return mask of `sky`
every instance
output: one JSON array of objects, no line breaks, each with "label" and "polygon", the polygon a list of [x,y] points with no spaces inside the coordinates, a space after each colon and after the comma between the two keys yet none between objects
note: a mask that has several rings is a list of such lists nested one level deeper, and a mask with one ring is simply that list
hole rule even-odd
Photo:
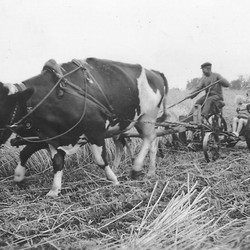
[{"label": "sky", "polygon": [[170,88],[185,88],[188,80],[197,77],[201,77],[200,65],[207,60],[213,64],[213,71],[219,73],[230,81],[236,79],[240,75],[250,75],[250,0],[211,0],[207,1],[195,0],[55,0],[0,0],[0,82],[20,82],[40,73],[45,62],[52,58],[61,63],[70,61],[74,58],[81,59],[93,57],[129,63],[138,63],[147,68],[161,71],[166,75]]}]

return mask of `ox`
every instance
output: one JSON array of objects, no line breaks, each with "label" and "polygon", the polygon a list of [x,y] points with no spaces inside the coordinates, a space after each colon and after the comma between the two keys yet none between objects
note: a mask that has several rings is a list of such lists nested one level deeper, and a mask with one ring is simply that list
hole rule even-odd
[{"label": "ox", "polygon": [[[135,126],[143,140],[141,149],[134,161],[131,172],[131,177],[135,178],[141,173],[144,159],[149,151],[154,156],[156,148],[151,146],[156,136],[154,124],[161,104],[166,108],[166,97],[168,90],[167,81],[163,74],[156,71],[148,70],[139,65],[128,64],[106,60],[102,60],[94,58],[89,58],[85,60],[77,60],[59,65],[55,60],[50,60],[45,64],[42,73],[19,84],[6,84],[0,83],[0,144],[5,143],[13,132],[28,142],[20,154],[20,161],[16,167],[14,180],[18,182],[23,181],[25,174],[25,163],[33,153],[41,149],[48,149],[51,156],[54,173],[53,185],[47,196],[56,196],[60,193],[65,155],[75,153],[77,149],[87,142],[91,147],[97,165],[104,169],[107,179],[115,184],[119,183],[116,176],[110,167],[106,159],[105,138],[116,136]],[[37,136],[38,140],[30,140],[24,139],[31,136]],[[165,111],[161,118],[167,117]]]}]

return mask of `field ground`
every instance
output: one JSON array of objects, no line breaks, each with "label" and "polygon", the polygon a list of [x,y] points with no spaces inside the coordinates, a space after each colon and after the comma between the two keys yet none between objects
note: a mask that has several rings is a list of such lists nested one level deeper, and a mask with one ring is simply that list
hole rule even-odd
[{"label": "field ground", "polygon": [[[17,163],[19,149],[14,149],[7,145],[0,150],[0,249],[211,249],[215,250],[226,249],[250,249],[250,156],[244,142],[231,149],[226,148],[222,149],[221,158],[215,162],[206,163],[202,152],[189,152],[185,149],[165,148],[164,158],[158,160],[157,174],[153,179],[142,178],[137,181],[130,181],[129,172],[131,165],[130,159],[125,155],[120,167],[116,172],[121,183],[119,186],[112,186],[104,177],[104,173],[95,166],[87,148],[67,159],[64,174],[62,195],[55,199],[48,198],[44,195],[49,191],[53,176],[47,153],[43,150],[32,156],[28,164],[27,177],[23,184],[17,185],[13,183],[13,171]],[[240,92],[225,91],[225,102],[224,115],[229,125],[235,112],[234,96]],[[169,97],[170,104],[182,99],[186,93],[171,89]],[[186,114],[193,104],[189,99],[185,103],[175,109]],[[113,145],[109,142],[110,160],[112,162]],[[138,146],[138,141],[134,141],[135,151]],[[148,165],[145,164],[145,173]]]}]

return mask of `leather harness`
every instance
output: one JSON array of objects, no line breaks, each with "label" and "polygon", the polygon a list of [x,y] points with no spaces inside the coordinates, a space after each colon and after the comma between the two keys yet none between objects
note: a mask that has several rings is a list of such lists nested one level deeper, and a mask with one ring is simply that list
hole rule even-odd
[{"label": "leather harness", "polygon": [[[111,119],[111,123],[118,120],[114,109],[101,87],[98,83],[83,64],[81,61],[74,59],[72,62],[78,67],[63,75],[62,76],[59,72],[52,68],[49,67],[45,68],[49,70],[59,79],[56,83],[48,93],[33,107],[30,105],[26,105],[26,114],[18,121],[14,123],[15,118],[19,104],[17,103],[13,112],[11,116],[9,124],[4,128],[0,129],[1,130],[10,130],[16,134],[25,141],[30,142],[46,142],[60,137],[66,134],[74,129],[83,119],[85,115],[86,109],[86,101],[89,101],[93,104],[103,113]],[[63,94],[66,93],[76,96],[84,100],[84,109],[79,121],[66,131],[56,136],[49,138],[38,140],[30,140],[17,134],[17,129],[21,127],[27,129],[32,129],[32,120],[30,117],[33,112],[44,102],[55,89],[59,90],[57,93],[58,98],[62,98]],[[84,89],[78,86],[65,78],[69,75],[79,70],[82,69],[84,74]],[[98,88],[103,96],[107,104],[108,108],[100,102],[87,91],[87,82],[92,84],[96,84]],[[18,91],[23,91],[27,89],[24,83],[16,84],[15,85]],[[2,131],[0,138],[1,139],[4,131]]]}]

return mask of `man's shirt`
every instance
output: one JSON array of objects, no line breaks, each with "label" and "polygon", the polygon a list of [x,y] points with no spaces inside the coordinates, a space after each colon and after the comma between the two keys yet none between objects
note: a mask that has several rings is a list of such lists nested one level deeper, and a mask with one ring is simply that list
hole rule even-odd
[{"label": "man's shirt", "polygon": [[[219,74],[218,73],[214,73],[212,72],[210,76],[207,76],[203,75],[194,91],[191,92],[193,93],[203,88],[208,86],[212,83],[217,82],[215,81],[221,80],[216,84],[212,86],[213,87],[207,89],[206,92],[207,94],[209,91],[209,96],[213,95],[217,95],[218,96],[223,100],[223,94],[222,87],[229,87],[230,85],[228,81]],[[195,94],[192,98],[194,98],[194,97],[199,94]]]}]

